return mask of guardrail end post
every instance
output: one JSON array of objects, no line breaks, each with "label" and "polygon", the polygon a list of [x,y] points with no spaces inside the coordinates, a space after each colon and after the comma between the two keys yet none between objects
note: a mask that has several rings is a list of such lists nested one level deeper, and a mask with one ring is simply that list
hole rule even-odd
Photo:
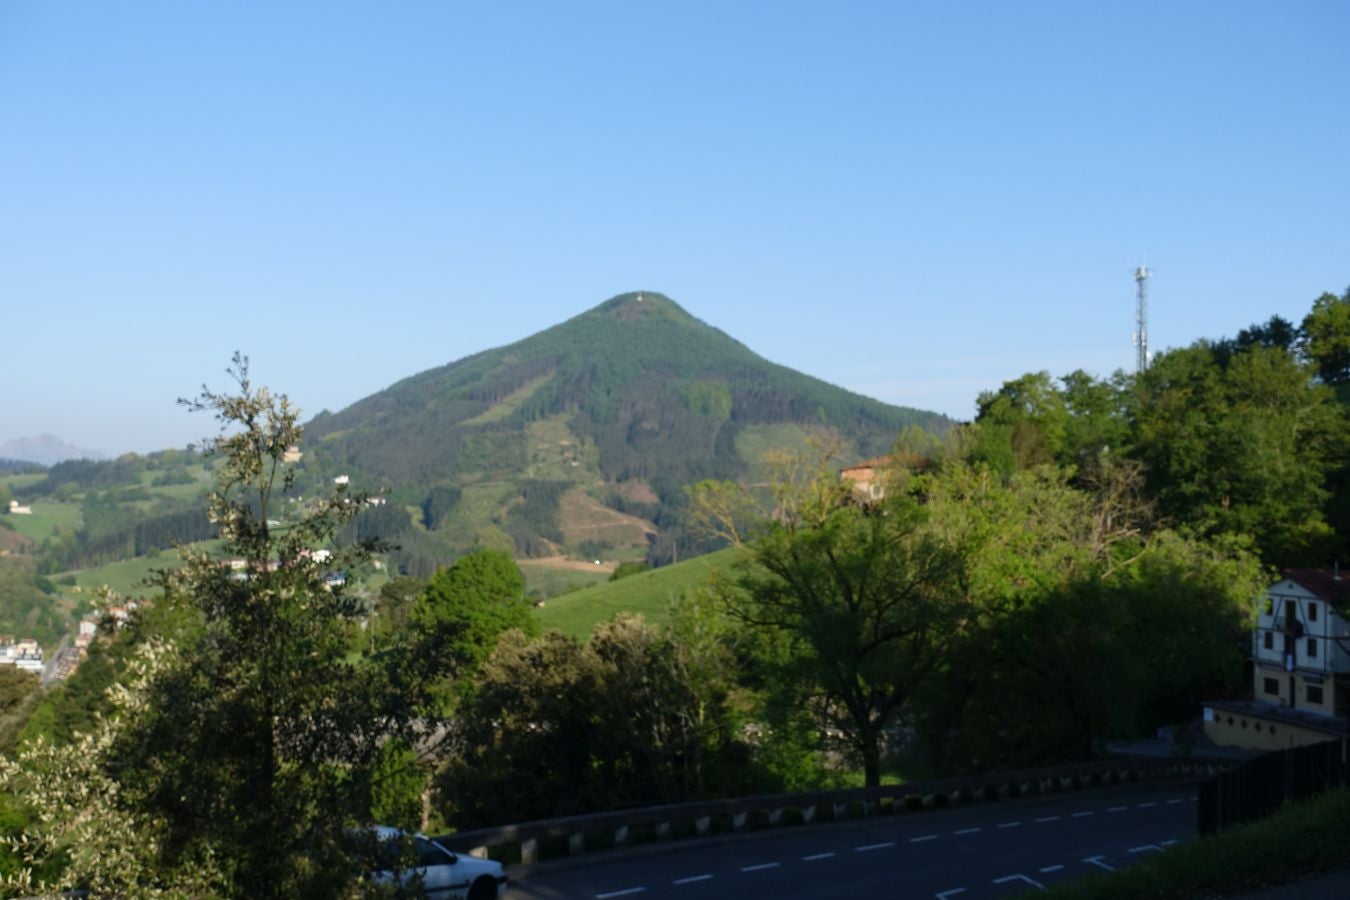
[{"label": "guardrail end post", "polygon": [[568,836],[568,851],[569,855],[579,855],[585,853],[585,833],[578,832]]},{"label": "guardrail end post", "polygon": [[833,816],[835,820],[843,819],[847,810],[847,804],[835,803],[833,806]]},{"label": "guardrail end post", "polygon": [[711,818],[706,816],[695,819],[695,825],[696,833],[701,836],[709,834],[711,827]]},{"label": "guardrail end post", "polygon": [[655,831],[657,840],[669,840],[672,833],[672,824],[668,821],[657,823]]},{"label": "guardrail end post", "polygon": [[520,851],[521,863],[525,865],[532,865],[538,862],[538,840],[532,838],[524,840],[520,843]]},{"label": "guardrail end post", "polygon": [[733,830],[738,832],[745,829],[747,821],[747,813],[742,812],[733,814],[732,823]]},{"label": "guardrail end post", "polygon": [[861,817],[866,818],[873,815],[876,802],[868,800],[863,800],[861,803]]},{"label": "guardrail end post", "polygon": [[781,824],[783,817],[783,808],[774,808],[769,811],[768,818],[768,822],[770,826],[776,826]]},{"label": "guardrail end post", "polygon": [[817,807],[815,804],[810,804],[802,808],[803,823],[808,824],[814,821],[816,815]]},{"label": "guardrail end post", "polygon": [[629,840],[629,827],[625,825],[617,827],[614,834],[614,846],[619,847],[626,846]]}]

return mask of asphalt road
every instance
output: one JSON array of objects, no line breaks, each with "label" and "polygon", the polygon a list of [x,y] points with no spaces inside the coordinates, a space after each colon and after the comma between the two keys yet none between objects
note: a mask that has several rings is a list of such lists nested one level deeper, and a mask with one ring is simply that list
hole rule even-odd
[{"label": "asphalt road", "polygon": [[1196,833],[1196,789],[1194,783],[1087,791],[931,812],[906,814],[846,823],[759,832],[695,846],[661,845],[614,856],[569,860],[516,875],[505,896],[514,900],[615,900],[630,897],[640,900],[720,900],[724,898],[941,898],[955,900],[1006,897],[1101,870],[1120,868]]}]

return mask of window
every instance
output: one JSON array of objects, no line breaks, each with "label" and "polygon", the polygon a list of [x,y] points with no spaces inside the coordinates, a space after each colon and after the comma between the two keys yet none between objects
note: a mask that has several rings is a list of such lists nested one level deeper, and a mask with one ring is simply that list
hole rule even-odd
[{"label": "window", "polygon": [[1264,645],[1265,649],[1274,649],[1274,636],[1273,632],[1267,631],[1264,634]]},{"label": "window", "polygon": [[437,845],[423,838],[415,837],[414,841],[418,859],[418,865],[422,867],[454,864],[455,860]]},{"label": "window", "polygon": [[1317,621],[1318,609],[1318,605],[1315,601],[1308,604],[1308,621],[1313,622]]},{"label": "window", "polygon": [[1323,689],[1321,686],[1305,685],[1305,698],[1308,703],[1319,704],[1323,704]]},{"label": "window", "polygon": [[1308,638],[1306,644],[1306,655],[1310,658],[1317,658],[1317,642],[1315,638]]},{"label": "window", "polygon": [[1272,695],[1278,695],[1280,690],[1279,687],[1279,683],[1277,679],[1268,677],[1264,679],[1264,693]]}]

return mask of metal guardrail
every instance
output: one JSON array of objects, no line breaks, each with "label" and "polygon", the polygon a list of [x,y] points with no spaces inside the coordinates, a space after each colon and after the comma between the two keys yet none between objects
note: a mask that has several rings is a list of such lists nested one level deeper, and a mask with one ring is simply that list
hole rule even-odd
[{"label": "metal guardrail", "polygon": [[799,824],[836,821],[1082,789],[1161,778],[1211,775],[1234,765],[1234,761],[1199,758],[1125,759],[873,787],[710,800],[570,816],[461,832],[437,837],[438,842],[451,849],[479,857],[494,855],[533,865],[545,856],[579,855],[592,850],[626,847],[642,840],[659,842]]}]

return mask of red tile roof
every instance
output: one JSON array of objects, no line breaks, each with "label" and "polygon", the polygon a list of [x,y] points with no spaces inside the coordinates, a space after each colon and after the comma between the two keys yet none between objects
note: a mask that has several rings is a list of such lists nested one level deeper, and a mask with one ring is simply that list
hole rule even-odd
[{"label": "red tile roof", "polygon": [[1325,569],[1285,569],[1283,573],[1285,577],[1297,583],[1335,607],[1342,607],[1350,603],[1350,573],[1337,574]]}]

